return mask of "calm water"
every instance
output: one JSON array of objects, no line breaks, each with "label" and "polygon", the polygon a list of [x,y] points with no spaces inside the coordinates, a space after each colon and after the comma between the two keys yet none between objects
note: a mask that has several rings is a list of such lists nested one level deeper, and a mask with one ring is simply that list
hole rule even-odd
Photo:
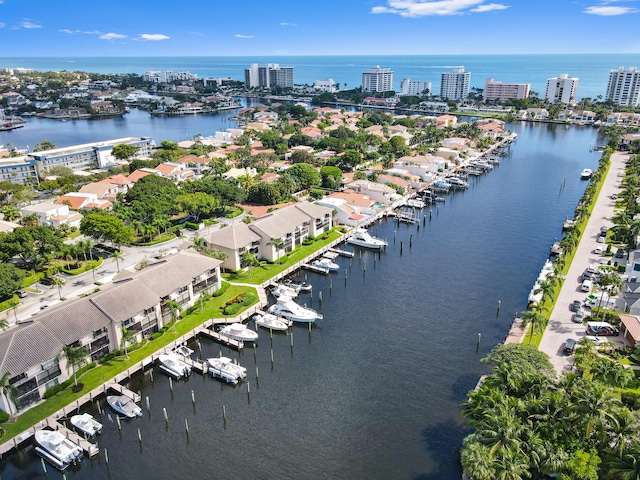
[{"label": "calm water", "polygon": [[483,88],[486,79],[491,78],[508,83],[531,83],[532,89],[544,97],[547,79],[565,73],[580,79],[577,96],[594,98],[605,94],[610,70],[623,66],[640,66],[640,54],[530,54],[526,55],[453,55],[309,56],[225,57],[0,57],[0,67],[21,67],[44,71],[56,70],[85,71],[99,73],[131,73],[142,74],[150,70],[189,71],[203,77],[229,77],[244,81],[244,70],[252,63],[264,64],[271,63],[295,67],[294,80],[296,84],[312,84],[315,80],[332,78],[343,87],[353,88],[361,85],[363,71],[377,65],[392,69],[394,73],[394,86],[397,91],[401,81],[406,77],[422,81],[431,81],[434,93],[439,93],[441,72],[450,71],[453,66],[464,66],[466,71],[471,72],[471,87]]},{"label": "calm water", "polygon": [[[339,258],[343,271],[326,277],[309,274],[315,294],[301,298],[325,314],[309,335],[306,328],[295,326],[293,350],[288,335],[260,333],[259,347],[240,354],[222,349],[249,369],[250,399],[245,384],[235,388],[195,374],[186,382],[175,382],[172,394],[166,377],[155,371],[155,383],[142,374],[132,379],[130,388],[150,398],[151,414],[124,424],[119,433],[112,414],[100,416],[106,428],[97,443],[108,450],[109,466],[101,456],[67,472],[67,479],[139,479],[141,472],[149,472],[154,479],[194,478],[243,479],[390,479],[451,480],[460,478],[459,447],[465,432],[459,406],[485,369],[478,360],[504,338],[514,312],[525,309],[529,291],[566,216],[571,215],[587,184],[579,179],[582,168],[596,168],[599,154],[589,153],[588,146],[596,141],[596,131],[590,128],[519,124],[509,127],[520,135],[509,156],[490,173],[473,182],[468,190],[448,197],[432,214],[421,227],[382,222],[371,227],[373,234],[389,239],[390,245],[379,259],[366,250],[352,260]],[[30,447],[0,463],[1,479],[45,479],[38,457]],[[219,354],[220,346],[202,341],[202,358]],[[62,475],[49,466],[48,478],[59,479]],[[225,429],[221,413],[224,404],[229,418]],[[161,408],[166,407],[170,421],[166,427]],[[478,333],[482,334],[479,352],[475,352]],[[185,418],[189,422],[190,436],[185,433]],[[195,409],[191,402],[191,390],[197,399]],[[318,294],[321,290],[324,298],[320,308]],[[144,440],[138,444],[138,427]],[[254,377],[259,366],[259,383]],[[498,300],[502,308],[496,316]]]}]

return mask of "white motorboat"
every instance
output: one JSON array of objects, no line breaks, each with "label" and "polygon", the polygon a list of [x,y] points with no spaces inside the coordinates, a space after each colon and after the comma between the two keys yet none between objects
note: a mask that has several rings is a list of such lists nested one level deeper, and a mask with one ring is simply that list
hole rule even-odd
[{"label": "white motorboat", "polygon": [[458,177],[453,176],[455,177],[449,177],[448,180],[452,187],[459,188],[468,188],[470,184],[466,181]]},{"label": "white motorboat", "polygon": [[585,168],[581,173],[581,178],[584,179],[588,179],[592,176],[593,172],[591,169]]},{"label": "white motorboat", "polygon": [[245,325],[241,323],[233,323],[228,325],[221,329],[219,333],[224,336],[232,338],[239,341],[252,342],[258,340],[258,333],[250,329]]},{"label": "white motorboat", "polygon": [[256,314],[255,319],[256,325],[272,330],[285,331],[288,329],[288,325],[277,317],[278,316],[268,313],[264,314]]},{"label": "white motorboat", "polygon": [[412,199],[414,198],[406,200],[406,206],[422,209],[426,207],[426,205],[423,200],[417,199]]},{"label": "white motorboat", "polygon": [[367,230],[362,228],[359,228],[354,230],[351,236],[347,240],[348,243],[359,246],[368,248],[381,249],[389,244],[385,241],[369,234]]},{"label": "white motorboat", "polygon": [[318,268],[329,271],[338,271],[340,268],[338,264],[334,262],[331,259],[324,257],[321,258],[316,260],[312,262],[312,265]]},{"label": "white motorboat", "polygon": [[242,379],[246,378],[246,368],[236,363],[228,357],[221,356],[206,359],[209,366],[209,373],[214,377],[220,378],[228,383],[236,384]]},{"label": "white motorboat", "polygon": [[130,398],[124,395],[111,395],[107,397],[107,402],[111,407],[115,411],[128,418],[132,418],[136,416],[142,416],[142,409]]},{"label": "white motorboat", "polygon": [[295,322],[308,323],[314,323],[317,319],[321,319],[324,317],[314,310],[309,308],[303,307],[298,304],[289,297],[280,297],[275,305],[271,305],[268,309],[268,313],[286,318]]},{"label": "white motorboat", "polygon": [[79,414],[70,417],[70,423],[78,430],[87,435],[92,436],[101,433],[103,425],[94,418],[91,414],[87,413]]},{"label": "white motorboat", "polygon": [[283,284],[278,284],[269,291],[274,297],[278,298],[282,295],[285,295],[294,298],[298,296],[299,291],[295,288],[287,286]]},{"label": "white motorboat", "polygon": [[37,454],[44,458],[57,468],[61,470],[64,470],[71,464],[81,460],[83,452],[80,447],[65,437],[61,432],[57,431],[43,429],[35,432],[35,439],[36,445],[35,450]]},{"label": "white motorboat", "polygon": [[191,358],[191,356],[194,352],[194,350],[190,348],[185,344],[187,343],[183,343],[178,345],[172,350],[176,353],[186,358]]},{"label": "white motorboat", "polygon": [[176,353],[170,353],[166,354],[162,354],[157,358],[160,363],[160,368],[163,372],[172,377],[177,379],[187,377],[191,374],[191,366],[180,359],[180,356]]},{"label": "white motorboat", "polygon": [[312,290],[312,285],[300,279],[290,278],[283,280],[282,284],[288,287],[293,288],[299,293],[310,293]]}]

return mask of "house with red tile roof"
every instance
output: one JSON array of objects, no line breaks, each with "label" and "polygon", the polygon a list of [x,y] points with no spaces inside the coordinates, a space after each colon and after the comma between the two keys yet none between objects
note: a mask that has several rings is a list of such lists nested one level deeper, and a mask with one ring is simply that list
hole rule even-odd
[{"label": "house with red tile roof", "polygon": [[409,190],[410,186],[410,182],[401,177],[395,175],[383,174],[379,174],[377,181],[380,183],[388,185],[394,185],[402,190],[406,194]]},{"label": "house with red tile roof", "polygon": [[153,174],[158,174],[155,172],[151,172],[140,169],[133,171],[127,178],[131,181],[131,182],[135,184],[138,180],[148,175]]},{"label": "house with red tile roof", "polygon": [[455,127],[457,123],[457,117],[454,115],[445,114],[440,116],[436,117],[436,127],[438,128]]},{"label": "house with red tile roof", "polygon": [[619,314],[621,322],[621,333],[631,346],[634,346],[640,342],[640,317],[637,315],[623,314]]},{"label": "house with red tile roof", "polygon": [[93,208],[106,209],[111,208],[112,204],[109,200],[98,198],[97,194],[91,193],[75,192],[71,192],[61,196],[56,200],[56,204],[69,206],[70,210],[92,209]]}]

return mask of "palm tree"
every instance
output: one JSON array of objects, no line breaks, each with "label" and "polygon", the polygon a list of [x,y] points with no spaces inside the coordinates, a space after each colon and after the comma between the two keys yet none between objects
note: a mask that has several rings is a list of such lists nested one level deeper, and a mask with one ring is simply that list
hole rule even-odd
[{"label": "palm tree", "polygon": [[242,255],[242,263],[246,266],[248,266],[249,270],[250,278],[252,278],[252,268],[259,265],[260,264],[258,260],[256,255],[247,252]]},{"label": "palm tree", "polygon": [[9,383],[10,373],[6,372],[0,379],[0,390],[5,398],[6,398],[9,409],[9,414],[11,418],[13,415],[12,404],[15,404],[16,399],[18,392],[16,387]]},{"label": "palm tree", "polygon": [[537,288],[534,291],[534,293],[538,293],[542,292],[542,298],[540,303],[544,304],[546,300],[553,300],[555,296],[555,288],[557,280],[554,276],[548,276],[547,279],[540,281]]},{"label": "palm tree", "polygon": [[123,349],[125,354],[125,358],[128,359],[128,354],[127,347],[130,342],[134,337],[134,332],[128,329],[124,328],[122,328],[122,335],[121,346]]},{"label": "palm tree", "polygon": [[637,451],[624,454],[621,458],[617,458],[610,463],[610,466],[608,478],[620,480],[636,480],[640,478],[640,456]]},{"label": "palm tree", "polygon": [[546,323],[546,318],[539,312],[535,309],[531,309],[526,311],[521,314],[522,324],[523,327],[527,327],[531,323],[530,336],[530,342],[533,335],[537,333],[543,328]]},{"label": "palm tree", "polygon": [[77,386],[78,385],[76,373],[76,369],[82,366],[87,363],[86,358],[88,354],[86,348],[82,347],[77,348],[72,345],[68,345],[63,348],[63,355],[67,362],[67,373],[70,365],[73,369],[74,381],[74,385]]},{"label": "palm tree", "polygon": [[280,264],[280,251],[283,247],[284,245],[284,241],[280,238],[270,238],[270,241],[266,244],[273,246],[276,250],[277,255],[278,259],[278,264]]},{"label": "palm tree", "polygon": [[9,324],[7,320],[5,319],[1,319],[0,322],[0,330],[6,330],[9,326]]},{"label": "palm tree", "polygon": [[64,282],[61,278],[54,276],[50,278],[51,279],[54,285],[57,286],[58,291],[59,295],[59,299],[62,300],[61,290],[61,286]]},{"label": "palm tree", "polygon": [[111,254],[111,258],[116,262],[117,268],[117,272],[120,272],[119,261],[124,259],[123,254],[118,250],[113,250],[115,251]]},{"label": "palm tree", "polygon": [[171,321],[172,330],[174,333],[176,332],[175,325],[177,319],[179,315],[180,310],[180,306],[177,302],[173,301],[169,301],[165,304],[170,310],[172,317],[172,323]]}]

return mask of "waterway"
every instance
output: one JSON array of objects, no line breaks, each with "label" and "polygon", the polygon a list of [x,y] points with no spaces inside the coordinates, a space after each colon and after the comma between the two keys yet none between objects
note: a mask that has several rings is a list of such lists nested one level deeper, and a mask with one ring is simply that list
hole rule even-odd
[{"label": "waterway", "polygon": [[[562,222],[573,211],[587,184],[579,178],[582,168],[596,168],[600,153],[589,153],[589,145],[598,141],[594,128],[536,124],[513,124],[508,127],[519,135],[510,153],[492,172],[471,181],[470,189],[448,196],[446,202],[422,211],[420,226],[383,221],[370,227],[373,234],[388,239],[390,246],[378,257],[366,250],[351,260],[339,257],[341,272],[326,276],[307,274],[315,293],[300,299],[325,314],[309,334],[305,327],[293,326],[294,343],[285,334],[270,336],[261,330],[258,348],[239,353],[221,350],[249,369],[250,396],[244,383],[235,388],[195,374],[186,382],[174,382],[172,392],[167,379],[156,370],[152,383],[149,374],[134,376],[128,386],[150,400],[151,411],[138,419],[123,422],[119,432],[114,416],[100,399],[106,412],[99,416],[96,406],[88,409],[106,425],[98,441],[102,454],[66,472],[67,479],[137,479],[145,472],[154,479],[193,478],[281,478],[459,480],[459,447],[466,432],[459,405],[487,368],[478,361],[505,337],[514,313],[526,308],[527,296],[555,238],[560,238]],[[0,462],[0,476],[3,480],[61,478],[61,474],[49,466],[47,478],[31,446]],[[220,346],[202,339],[202,358],[219,354]],[[169,421],[166,425],[162,409],[167,409]],[[109,464],[105,462],[104,449],[108,450]],[[228,416],[225,427],[223,405]]]}]

